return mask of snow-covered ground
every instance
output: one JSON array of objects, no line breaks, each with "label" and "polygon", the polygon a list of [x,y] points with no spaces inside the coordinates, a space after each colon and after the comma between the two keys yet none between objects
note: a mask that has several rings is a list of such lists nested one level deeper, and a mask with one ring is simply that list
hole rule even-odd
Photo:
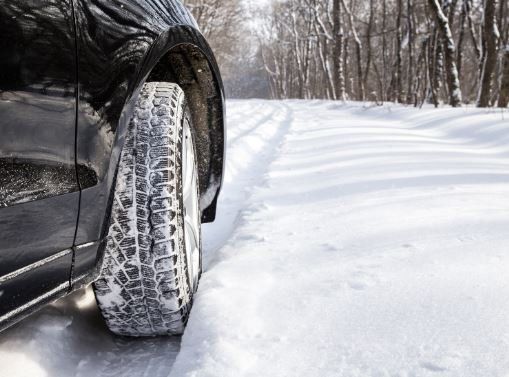
[{"label": "snow-covered ground", "polygon": [[150,339],[134,341],[111,337],[102,323],[89,290],[82,291],[47,308],[0,335],[0,376],[145,376],[288,377],[423,376],[509,376],[509,121],[498,111],[447,108],[418,110],[398,106],[372,107],[354,103],[310,102],[231,101],[228,106],[229,130],[227,173],[217,222],[205,227],[205,270],[187,331],[182,339]]}]

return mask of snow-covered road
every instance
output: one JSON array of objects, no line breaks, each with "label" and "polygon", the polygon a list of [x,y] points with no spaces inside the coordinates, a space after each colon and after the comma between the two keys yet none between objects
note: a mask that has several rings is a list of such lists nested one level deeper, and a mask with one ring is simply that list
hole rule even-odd
[{"label": "snow-covered road", "polygon": [[271,377],[438,376],[509,376],[509,121],[500,112],[471,109],[416,109],[394,106],[368,108],[359,103],[231,101],[228,108],[229,128],[227,173],[217,222],[205,227],[205,270],[187,331],[182,339],[153,339],[133,341],[111,337],[102,323],[89,291],[80,292],[51,306],[0,335],[0,376],[162,376]]}]

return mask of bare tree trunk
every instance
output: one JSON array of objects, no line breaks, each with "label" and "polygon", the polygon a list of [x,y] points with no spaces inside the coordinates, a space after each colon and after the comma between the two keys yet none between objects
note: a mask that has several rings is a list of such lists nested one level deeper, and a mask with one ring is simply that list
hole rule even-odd
[{"label": "bare tree trunk", "polygon": [[500,34],[501,34],[500,40],[503,47],[502,61],[501,66],[502,66],[501,79],[498,103],[498,107],[502,108],[506,108],[509,103],[509,3],[502,1],[500,6],[499,17]]},{"label": "bare tree trunk", "polygon": [[311,54],[310,54],[312,46],[312,39],[311,35],[312,25],[312,19],[308,19],[307,22],[305,34],[304,38],[305,38],[304,52],[303,61],[304,65],[302,75],[303,75],[304,91],[304,99],[310,99],[311,97],[309,81],[311,60]]},{"label": "bare tree trunk", "polygon": [[398,15],[397,15],[396,38],[396,61],[395,82],[394,89],[395,93],[393,98],[396,98],[398,103],[403,103],[402,88],[402,25],[403,1],[399,0],[397,2],[397,9]]},{"label": "bare tree trunk", "polygon": [[262,62],[264,66],[266,72],[268,76],[270,92],[271,94],[271,98],[278,98],[277,83],[278,79],[277,77],[277,73],[271,70],[267,61],[265,49],[264,45],[260,43],[260,50]]},{"label": "bare tree trunk", "polygon": [[[310,38],[308,37],[306,42],[304,58],[304,71],[302,74],[304,75],[303,79],[304,85],[304,91],[305,89],[304,98],[306,99],[310,99],[311,97],[309,81],[310,72],[311,58],[310,52],[311,50],[311,45],[312,43]],[[308,33],[310,33],[310,30],[308,30]]]},{"label": "bare tree trunk", "polygon": [[369,17],[368,25],[366,33],[366,43],[367,53],[366,51],[367,59],[364,74],[364,87],[366,90],[369,86],[368,82],[371,65],[372,57],[372,52],[371,37],[374,21],[374,11],[375,9],[374,0],[370,0],[370,4]]},{"label": "bare tree trunk", "polygon": [[431,56],[433,55],[432,53],[434,52],[431,41],[431,37],[430,37],[426,46],[422,46],[426,49],[425,54],[426,73],[427,77],[426,78],[427,88],[424,89],[424,93],[422,99],[421,107],[428,98],[430,97],[436,108],[438,105],[437,96],[433,85],[432,70],[432,66],[433,64]]},{"label": "bare tree trunk", "polygon": [[357,72],[358,91],[358,95],[357,99],[360,101],[364,101],[365,99],[365,91],[363,79],[362,74],[363,70],[362,69],[362,46],[360,42],[360,40],[356,40],[356,50]]},{"label": "bare tree trunk", "polygon": [[455,45],[449,24],[448,19],[443,12],[438,0],[429,0],[430,7],[435,16],[445,44],[445,61],[447,76],[447,80],[450,106],[457,107],[461,106],[462,97],[461,92],[457,68],[456,65],[456,52]]},{"label": "bare tree trunk", "polygon": [[294,7],[291,10],[291,19],[292,25],[291,23],[293,37],[294,49],[295,56],[297,64],[297,73],[296,73],[298,84],[296,97],[300,99],[304,98],[304,79],[303,75],[304,73],[303,66],[304,64],[302,60],[301,51],[299,41],[300,43],[300,36],[298,32],[297,25],[297,19]]},{"label": "bare tree trunk", "polygon": [[387,92],[386,88],[387,78],[387,40],[386,35],[387,29],[386,31],[387,25],[387,0],[383,0],[382,7],[383,7],[382,24],[382,69],[383,67],[382,76],[382,82],[383,84],[381,98],[384,103],[387,99]]},{"label": "bare tree trunk", "polygon": [[[312,26],[316,35],[316,49],[318,53],[314,53],[315,57],[315,69],[321,68],[322,74],[327,83],[326,90],[325,90],[327,99],[337,99],[335,85],[335,72],[331,72],[329,61],[329,53],[330,51],[334,56],[334,45],[331,52],[329,48],[329,41],[336,43],[334,36],[329,33],[330,27],[329,30],[321,18],[320,9],[321,0],[305,0],[306,6],[312,9]],[[315,77],[315,89],[319,91],[317,77]],[[323,6],[327,12],[328,10],[328,2],[327,0]],[[335,58],[333,55],[333,64]]]},{"label": "bare tree trunk", "polygon": [[502,84],[501,84],[500,93],[498,103],[498,107],[502,108],[506,108],[509,103],[509,45],[506,45],[504,50],[503,59]]},{"label": "bare tree trunk", "polygon": [[463,48],[465,33],[465,27],[467,16],[467,0],[462,0],[461,8],[460,23],[459,27],[460,27],[459,35],[458,39],[457,56],[457,68],[459,77],[462,77],[463,52]]},{"label": "bare tree trunk", "polygon": [[358,36],[354,21],[353,15],[351,10],[346,6],[345,0],[341,0],[344,9],[347,14],[349,21],[349,25],[353,36],[356,49],[357,75],[358,91],[357,100],[362,101],[365,99],[365,95],[363,82],[362,71],[362,44]]},{"label": "bare tree trunk", "polygon": [[383,104],[384,102],[384,97],[383,92],[384,94],[383,88],[384,90],[384,85],[382,82],[382,78],[380,74],[379,70],[376,64],[373,64],[373,66],[375,73],[377,81],[378,86],[378,90],[379,94],[377,96],[377,104]]},{"label": "bare tree trunk", "polygon": [[[327,49],[327,39],[324,35],[323,37],[318,36],[317,40],[318,46],[317,44],[319,60],[322,70],[322,72],[327,83],[328,95],[328,99],[336,99],[336,92],[334,88],[334,79],[331,75],[329,67],[327,63],[327,55],[326,57]],[[319,34],[317,25],[315,23],[315,28],[317,35]]]},{"label": "bare tree trunk", "polygon": [[407,17],[408,39],[408,60],[407,83],[407,94],[406,103],[411,105],[412,101],[412,96],[416,96],[413,89],[414,81],[414,38],[413,15],[413,0],[407,0]]},{"label": "bare tree trunk", "polygon": [[447,3],[447,8],[445,12],[448,18],[449,25],[452,31],[454,24],[454,19],[455,11],[457,6],[458,0],[451,0],[451,1]]},{"label": "bare tree trunk", "polygon": [[432,34],[433,34],[433,38],[432,42],[429,47],[428,58],[430,85],[430,93],[431,99],[435,107],[439,105],[438,95],[440,88],[441,81],[442,63],[442,54],[441,50],[442,46],[440,42],[439,33],[435,29]]},{"label": "bare tree trunk", "polygon": [[350,59],[350,39],[351,38],[347,37],[343,39],[344,47],[343,60],[343,64],[345,75],[345,96],[347,96],[347,98],[351,98],[350,95],[353,91],[353,87],[351,78],[350,73],[348,70]]},{"label": "bare tree trunk", "polygon": [[[427,53],[427,44],[430,38],[426,38],[422,43],[419,54],[417,59],[416,72],[416,76],[417,84],[415,90],[414,102],[414,106],[416,107],[425,100],[425,97],[427,89],[427,69],[426,65]],[[422,98],[420,102],[419,97],[422,92]],[[424,71],[424,79],[422,73]]]},{"label": "bare tree trunk", "polygon": [[497,64],[498,48],[498,41],[499,35],[496,23],[496,0],[485,0],[484,12],[483,35],[483,45],[485,45],[485,49],[484,58],[482,63],[481,82],[478,99],[477,103],[478,107],[490,107],[493,79],[493,75]]},{"label": "bare tree trunk", "polygon": [[341,23],[341,9],[340,0],[333,0],[333,36],[334,40],[333,55],[333,70],[335,94],[336,99],[343,101],[346,99],[345,92],[345,79],[344,72],[343,49],[344,44],[343,31]]},{"label": "bare tree trunk", "polygon": [[465,0],[467,9],[466,8],[470,34],[474,48],[475,53],[478,60],[482,59],[481,58],[481,51],[476,33],[475,31],[474,24],[471,13],[471,0]]}]

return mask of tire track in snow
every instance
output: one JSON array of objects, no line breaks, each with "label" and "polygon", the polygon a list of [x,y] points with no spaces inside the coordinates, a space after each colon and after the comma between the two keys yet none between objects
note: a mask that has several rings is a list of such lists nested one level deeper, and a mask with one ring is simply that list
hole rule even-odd
[{"label": "tire track in snow", "polygon": [[257,106],[254,111],[264,111],[268,113],[254,118],[254,122],[246,121],[246,117],[252,115],[254,101],[230,101],[228,108],[235,108],[228,120],[228,133],[233,135],[227,142],[227,155],[225,180],[219,202],[218,215],[215,223],[203,225],[204,249],[204,265],[206,270],[216,251],[225,244],[239,223],[240,215],[254,188],[263,184],[265,175],[271,162],[275,159],[292,123],[293,117],[293,109],[283,102],[267,101],[256,101]]},{"label": "tire track in snow", "polygon": [[[257,129],[264,126],[268,121],[274,118],[276,114],[281,110],[275,107],[269,113],[255,118],[248,122],[246,122],[246,119],[236,119],[236,117],[232,117],[231,120],[232,124],[235,124],[236,128],[238,128],[230,138],[229,136],[227,141],[228,145],[234,145],[237,141],[242,139],[243,137],[251,135],[256,132]],[[259,104],[257,107],[250,110],[256,113],[258,111],[264,107]],[[230,123],[230,120],[227,121]]]}]

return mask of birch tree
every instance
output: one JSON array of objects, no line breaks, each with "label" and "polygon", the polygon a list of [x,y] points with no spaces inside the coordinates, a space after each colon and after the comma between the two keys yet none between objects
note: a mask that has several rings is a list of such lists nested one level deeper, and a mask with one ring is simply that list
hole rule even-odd
[{"label": "birch tree", "polygon": [[456,53],[455,44],[450,27],[448,18],[445,15],[438,0],[429,0],[430,7],[435,17],[443,39],[445,44],[445,63],[447,75],[447,83],[449,91],[449,101],[451,106],[456,107],[461,106],[462,98],[456,62]]},{"label": "birch tree", "polygon": [[341,13],[341,7],[340,0],[333,0],[332,19],[333,17],[333,39],[334,37],[333,57],[335,93],[335,98],[343,101],[346,99],[345,90],[345,82],[343,60],[343,51],[344,41]]}]

